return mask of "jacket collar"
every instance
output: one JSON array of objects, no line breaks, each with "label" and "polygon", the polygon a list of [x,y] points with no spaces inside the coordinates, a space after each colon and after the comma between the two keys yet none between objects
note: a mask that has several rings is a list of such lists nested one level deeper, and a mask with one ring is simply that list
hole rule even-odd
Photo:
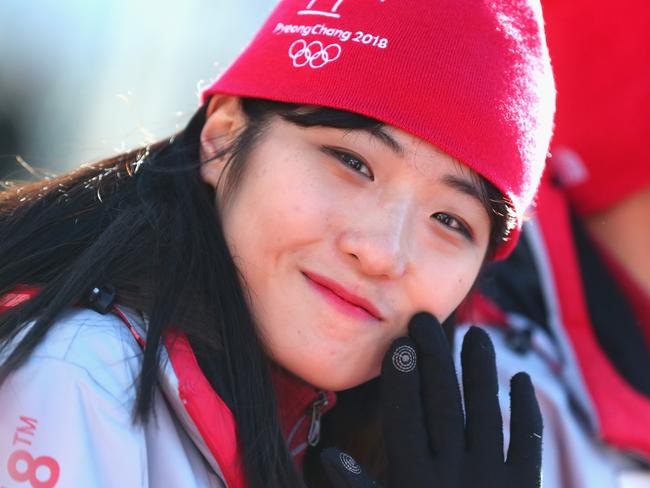
[{"label": "jacket collar", "polygon": [[281,425],[288,447],[297,466],[301,468],[308,445],[317,445],[320,438],[320,429],[321,417],[335,406],[336,397],[334,393],[320,390],[310,385],[276,365],[272,367],[272,377],[277,399]]}]

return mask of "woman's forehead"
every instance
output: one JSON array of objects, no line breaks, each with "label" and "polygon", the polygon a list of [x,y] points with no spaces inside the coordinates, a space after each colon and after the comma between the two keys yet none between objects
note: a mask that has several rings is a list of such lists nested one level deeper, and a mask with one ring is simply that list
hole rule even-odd
[{"label": "woman's forehead", "polygon": [[460,161],[437,146],[425,140],[399,128],[387,124],[383,124],[377,128],[371,131],[374,138],[381,142],[397,156],[406,159],[413,159],[420,170],[429,173],[440,167],[440,162],[444,161],[449,163],[444,170],[448,173],[452,173],[460,177],[475,178],[479,178],[478,174]]}]

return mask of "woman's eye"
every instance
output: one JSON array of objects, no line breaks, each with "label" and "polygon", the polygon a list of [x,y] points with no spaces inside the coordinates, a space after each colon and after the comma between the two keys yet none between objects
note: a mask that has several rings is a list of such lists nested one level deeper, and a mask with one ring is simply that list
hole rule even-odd
[{"label": "woman's eye", "polygon": [[348,152],[338,149],[328,147],[324,147],[323,150],[336,158],[341,162],[353,170],[362,174],[374,182],[374,176],[367,164],[363,162],[360,158]]},{"label": "woman's eye", "polygon": [[432,215],[432,219],[433,218],[454,231],[458,232],[466,238],[472,242],[473,239],[472,235],[467,226],[459,219],[449,214],[443,212],[439,212]]}]

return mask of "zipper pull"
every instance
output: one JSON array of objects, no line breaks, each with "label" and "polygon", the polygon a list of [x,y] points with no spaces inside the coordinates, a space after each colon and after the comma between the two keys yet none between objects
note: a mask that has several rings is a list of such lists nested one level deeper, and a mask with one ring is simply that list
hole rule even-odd
[{"label": "zipper pull", "polygon": [[307,441],[310,446],[316,446],[320,440],[321,423],[322,411],[328,404],[327,394],[324,392],[320,392],[319,397],[312,405],[311,421],[307,437]]}]

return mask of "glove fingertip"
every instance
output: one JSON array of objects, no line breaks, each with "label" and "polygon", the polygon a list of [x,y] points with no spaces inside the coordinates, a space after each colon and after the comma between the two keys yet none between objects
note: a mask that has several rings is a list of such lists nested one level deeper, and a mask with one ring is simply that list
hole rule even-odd
[{"label": "glove fingertip", "polygon": [[474,325],[472,325],[465,334],[464,339],[465,342],[470,341],[470,342],[475,341],[481,344],[488,344],[492,347],[492,342],[490,338],[488,333],[482,328]]},{"label": "glove fingertip", "polygon": [[436,317],[430,313],[425,311],[421,311],[414,314],[411,318],[409,322],[409,329],[429,328],[433,326],[440,327],[440,323]]},{"label": "glove fingertip", "polygon": [[465,334],[461,350],[461,359],[463,364],[478,362],[483,365],[489,365],[494,372],[496,378],[496,355],[492,341],[486,331],[473,325]]},{"label": "glove fingertip", "polygon": [[511,381],[511,386],[517,385],[522,387],[526,387],[533,388],[532,381],[528,373],[521,371],[512,376]]},{"label": "glove fingertip", "polygon": [[543,428],[543,420],[537,399],[535,394],[535,390],[530,377],[526,372],[520,372],[511,377],[510,387],[511,407],[512,415],[515,416],[525,415],[534,432],[538,432],[540,435]]},{"label": "glove fingertip", "polygon": [[419,348],[425,351],[447,351],[449,348],[449,344],[440,323],[436,317],[427,312],[419,312],[411,317],[408,326],[409,336],[417,343]]}]

